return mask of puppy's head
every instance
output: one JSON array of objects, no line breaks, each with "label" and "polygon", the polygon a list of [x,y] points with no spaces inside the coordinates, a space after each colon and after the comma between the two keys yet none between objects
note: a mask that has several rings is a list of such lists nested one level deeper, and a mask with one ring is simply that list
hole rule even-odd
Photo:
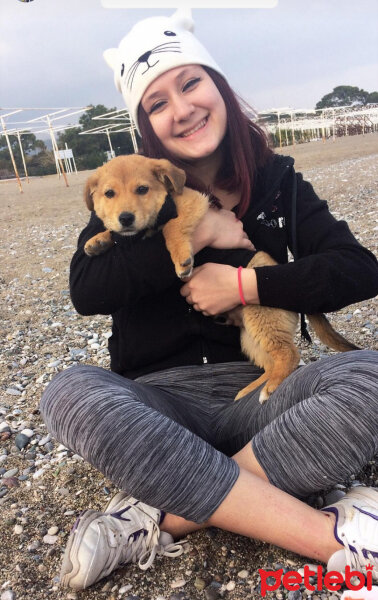
[{"label": "puppy's head", "polygon": [[175,195],[182,193],[186,178],[185,173],[164,159],[152,159],[137,155],[118,156],[98,169],[87,181],[84,194],[85,201],[89,209],[95,211],[97,215],[103,222],[106,228],[124,235],[134,235],[142,230],[154,227],[161,209],[168,193]]}]

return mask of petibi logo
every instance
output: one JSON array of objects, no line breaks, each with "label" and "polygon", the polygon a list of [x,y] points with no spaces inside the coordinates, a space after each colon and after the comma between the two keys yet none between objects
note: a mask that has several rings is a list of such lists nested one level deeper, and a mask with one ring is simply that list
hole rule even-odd
[{"label": "petibi logo", "polygon": [[[350,590],[356,591],[360,590],[365,586],[368,591],[372,589],[373,582],[372,577],[373,565],[366,565],[366,576],[359,571],[352,570],[348,565],[345,569],[345,576],[341,573],[337,571],[330,571],[323,575],[323,566],[318,566],[316,570],[311,569],[307,564],[304,568],[303,577],[298,571],[288,571],[284,574],[282,569],[275,571],[267,571],[263,569],[259,569],[259,573],[261,578],[261,592],[263,598],[268,591],[275,591],[282,584],[285,589],[289,591],[294,591],[299,589],[302,584],[308,591],[321,591],[324,586],[327,590],[336,591],[340,590],[343,583]],[[316,585],[310,582],[310,577],[316,577]],[[358,583],[352,583],[351,578],[358,578]],[[268,578],[274,578],[274,583],[268,583]]]}]

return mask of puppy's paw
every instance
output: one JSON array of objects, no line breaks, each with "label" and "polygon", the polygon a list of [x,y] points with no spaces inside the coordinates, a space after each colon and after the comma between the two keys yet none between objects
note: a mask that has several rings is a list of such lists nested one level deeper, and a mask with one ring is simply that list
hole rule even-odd
[{"label": "puppy's paw", "polygon": [[265,403],[268,399],[270,394],[269,393],[267,390],[267,386],[265,386],[261,391],[259,397],[259,403],[261,404]]},{"label": "puppy's paw", "polygon": [[115,244],[112,240],[102,238],[98,238],[96,236],[91,239],[85,244],[84,249],[86,254],[91,257],[100,255],[107,251],[111,247]]},{"label": "puppy's paw", "polygon": [[192,256],[190,256],[190,257],[176,265],[175,268],[177,276],[181,279],[183,278],[190,277],[192,273],[194,261]]}]

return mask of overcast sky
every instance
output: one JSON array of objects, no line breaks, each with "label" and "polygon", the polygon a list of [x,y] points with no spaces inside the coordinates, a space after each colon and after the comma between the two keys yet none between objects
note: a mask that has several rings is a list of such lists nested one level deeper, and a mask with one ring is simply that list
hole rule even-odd
[{"label": "overcast sky", "polygon": [[[341,84],[357,86],[370,92],[378,89],[378,0],[279,0],[275,8],[233,8],[193,9],[196,35],[205,45],[226,74],[233,88],[258,111],[274,107],[313,108],[318,100],[336,86]],[[100,0],[37,0],[27,3],[16,0],[0,0],[0,107],[47,107],[84,106],[91,103],[120,108],[125,107],[121,96],[114,86],[112,72],[102,59],[102,52],[109,47],[114,47],[136,21],[154,15],[171,15],[175,10],[171,8],[147,9],[112,9],[103,7]],[[232,0],[225,0],[223,5],[232,5]],[[158,1],[149,4],[159,6]]]}]

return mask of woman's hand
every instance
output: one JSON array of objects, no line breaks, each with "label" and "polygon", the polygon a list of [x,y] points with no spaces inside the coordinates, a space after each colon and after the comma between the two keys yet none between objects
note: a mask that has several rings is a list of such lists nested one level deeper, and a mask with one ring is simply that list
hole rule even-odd
[{"label": "woman's hand", "polygon": [[[230,311],[241,303],[239,292],[237,268],[227,265],[211,263],[207,263],[194,269],[191,277],[180,290],[181,295],[184,296],[187,302],[192,305],[195,310],[200,311],[207,316],[213,316]],[[257,288],[256,277],[254,269],[243,269],[242,274],[242,284],[244,297],[247,303],[253,304],[259,302]]]},{"label": "woman's hand", "polygon": [[233,212],[225,209],[216,209],[210,208],[199,223],[192,237],[193,252],[195,254],[206,246],[222,249],[244,248],[251,250],[255,249],[252,243],[243,229],[243,224],[237,218]]}]

